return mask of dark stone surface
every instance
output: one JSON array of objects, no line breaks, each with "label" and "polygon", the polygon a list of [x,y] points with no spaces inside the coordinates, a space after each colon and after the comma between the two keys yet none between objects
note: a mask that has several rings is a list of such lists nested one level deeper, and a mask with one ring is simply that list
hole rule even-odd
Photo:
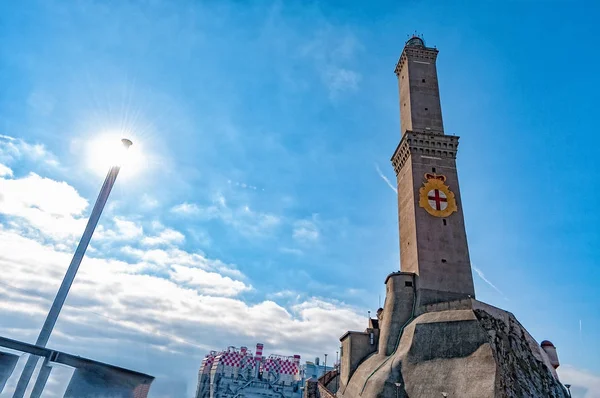
[{"label": "dark stone surface", "polygon": [[506,398],[528,397],[532,396],[554,398],[565,398],[569,395],[562,385],[552,374],[546,365],[534,356],[524,329],[511,313],[508,318],[508,324],[501,319],[495,318],[485,311],[477,309],[474,311],[482,328],[487,332],[490,345],[500,373],[496,380],[497,397]]},{"label": "dark stone surface", "polygon": [[463,321],[453,322],[417,324],[415,328],[413,343],[410,348],[407,359],[411,362],[421,362],[435,359],[450,358],[460,358],[468,356],[475,352],[481,345],[487,342],[487,336],[476,320],[471,321]]}]

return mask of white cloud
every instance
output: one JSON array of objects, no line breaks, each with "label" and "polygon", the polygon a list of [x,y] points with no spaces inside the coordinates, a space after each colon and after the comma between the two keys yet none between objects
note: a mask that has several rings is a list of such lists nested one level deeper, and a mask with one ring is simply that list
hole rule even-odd
[{"label": "white cloud", "polygon": [[12,177],[13,175],[13,171],[9,167],[5,165],[0,163],[0,177],[7,177],[5,176]]},{"label": "white cloud", "polygon": [[172,208],[172,211],[179,214],[191,215],[204,220],[210,220],[217,219],[232,227],[239,233],[248,237],[258,237],[263,236],[276,228],[281,222],[280,217],[274,214],[254,211],[249,205],[243,205],[235,207],[230,207],[222,194],[217,193],[213,199],[213,204],[206,206],[202,206],[185,202]]},{"label": "white cloud", "polygon": [[158,235],[149,237],[144,237],[142,240],[142,244],[149,246],[168,245],[178,244],[183,242],[185,240],[185,236],[180,232],[170,228],[165,228],[167,229],[162,230]]},{"label": "white cloud", "polygon": [[279,250],[283,253],[291,254],[295,255],[300,256],[304,254],[302,250],[296,248],[282,247]]},{"label": "white cloud", "polygon": [[559,376],[562,382],[568,384],[572,385],[571,390],[573,398],[600,398],[600,375],[592,373],[590,371],[578,369],[570,365],[563,365],[558,368]]},{"label": "white cloud", "polygon": [[320,235],[319,229],[316,223],[316,216],[311,220],[299,220],[294,223],[293,234],[293,238],[297,241],[304,243],[310,243],[314,242],[318,240]]},{"label": "white cloud", "polygon": [[283,290],[270,294],[269,297],[282,299],[280,298],[292,298],[296,297],[296,298],[300,297],[300,293],[290,290]]},{"label": "white cloud", "polygon": [[142,195],[142,196],[140,204],[143,208],[148,209],[152,209],[157,207],[159,203],[155,198],[147,194]]},{"label": "white cloud", "polygon": [[395,193],[397,193],[397,189],[382,172],[377,164],[375,164],[375,167],[378,174],[386,183]]},{"label": "white cloud", "polygon": [[506,299],[508,300],[508,299],[501,290],[497,288],[494,284],[487,279],[482,271],[472,264],[473,269],[482,280],[495,290]]},{"label": "white cloud", "polygon": [[194,266],[206,269],[212,268],[212,264],[201,254],[197,253],[190,253],[177,248],[157,249],[144,250],[135,248],[129,246],[125,246],[120,250],[125,254],[130,255],[138,261],[154,264],[161,267],[167,266],[170,264],[180,264]]},{"label": "white cloud", "polygon": [[175,282],[187,286],[199,289],[202,293],[211,295],[224,296],[236,296],[244,291],[251,290],[251,286],[248,286],[240,281],[234,280],[229,277],[223,276],[215,272],[209,272],[202,269],[186,267],[185,266],[173,265],[170,274],[170,278]]},{"label": "white cloud", "polygon": [[157,248],[148,250],[143,250],[127,246],[120,249],[123,253],[130,256],[148,268],[160,270],[168,269],[171,265],[181,265],[193,268],[199,268],[204,270],[217,272],[221,274],[240,279],[246,278],[235,266],[227,264],[217,259],[209,259],[202,252],[192,253],[172,246],[164,249]]},{"label": "white cloud", "polygon": [[87,201],[79,195],[77,191],[65,182],[58,182],[54,180],[41,177],[33,172],[27,176],[17,179],[8,179],[0,178],[0,213],[10,216],[19,218],[26,221],[26,225],[21,224],[22,227],[33,227],[52,239],[60,239],[71,238],[83,232],[86,220],[80,217],[88,205]]},{"label": "white cloud", "polygon": [[319,30],[313,38],[304,46],[300,49],[300,54],[304,56],[312,59],[324,85],[328,88],[330,96],[333,99],[346,92],[357,91],[361,78],[361,74],[351,68],[357,53],[361,50],[362,46],[353,34],[336,29],[330,25],[326,25],[324,29]]},{"label": "white cloud", "polygon": [[[124,351],[143,348],[144,357],[129,364],[149,372],[175,374],[182,371],[192,373],[189,369],[167,369],[155,360],[166,352],[170,355],[189,354],[190,346],[221,348],[244,341],[254,342],[263,341],[275,352],[303,354],[313,356],[325,349],[335,351],[337,337],[347,330],[364,328],[355,308],[312,298],[287,308],[267,299],[251,305],[233,297],[252,288],[250,285],[233,277],[224,276],[217,270],[223,263],[176,249],[163,252],[167,257],[150,252],[137,251],[137,261],[127,262],[109,258],[86,258],[82,264],[56,329],[53,345],[68,344],[71,351],[81,355],[94,350],[94,346],[102,345],[103,359],[113,362],[122,357]],[[70,260],[70,254],[57,252],[50,247],[0,228],[0,267],[11,267],[12,272],[4,276],[0,287],[0,309],[3,319],[8,321],[22,319],[21,324],[12,324],[10,329],[0,325],[0,333],[19,338],[35,334],[37,319],[42,318]],[[160,271],[145,275],[143,259],[165,265],[167,273],[164,277]],[[152,365],[145,361],[149,354],[153,358]],[[204,348],[195,354],[199,356],[206,352]]]},{"label": "white cloud", "polygon": [[[253,289],[250,279],[235,266],[197,252],[193,253],[172,246],[186,239],[181,232],[165,227],[156,220],[147,227],[132,214],[133,219],[117,216],[98,228],[98,235],[114,239],[118,236],[132,241],[117,253],[91,247],[83,261],[51,340],[53,347],[161,376],[160,381],[186,378],[184,382],[193,387],[199,359],[210,349],[220,349],[232,344],[265,342],[270,352],[286,354],[298,353],[310,358],[327,350],[335,353],[337,337],[347,330],[364,328],[355,308],[314,298],[301,301],[299,296],[293,301],[299,305],[286,307],[264,298]],[[72,186],[33,174],[19,179],[0,178],[0,213],[7,215],[6,221],[0,221],[0,269],[11,269],[0,280],[0,335],[30,341],[34,339],[72,256],[72,247],[63,238],[81,234],[86,220],[82,215],[88,204]],[[255,236],[273,231],[282,222],[277,215],[257,211],[245,205],[230,206],[222,195],[217,195],[209,207],[187,204],[188,214],[219,220],[247,236]],[[145,228],[156,235],[143,238],[145,245],[166,245],[143,250],[135,246],[135,240],[143,236]],[[310,225],[299,223],[299,234],[311,240]],[[242,300],[244,292],[251,292],[252,302]],[[37,234],[24,234],[30,229],[37,229]],[[3,138],[9,143],[16,139]]]},{"label": "white cloud", "polygon": [[195,215],[199,213],[200,211],[199,207],[196,205],[185,202],[171,208],[171,211],[178,214],[189,215]]},{"label": "white cloud", "polygon": [[331,67],[325,74],[325,81],[330,91],[330,94],[334,97],[345,91],[356,91],[362,76],[358,73],[348,69],[337,67]]},{"label": "white cloud", "polygon": [[59,163],[56,157],[41,144],[31,144],[21,139],[4,135],[0,135],[0,161],[8,162],[23,158],[38,162],[42,162],[53,167],[57,167]]},{"label": "white cloud", "polygon": [[143,227],[135,223],[135,222],[118,217],[114,217],[114,222],[119,234],[126,239],[131,239],[136,238],[143,235]]}]

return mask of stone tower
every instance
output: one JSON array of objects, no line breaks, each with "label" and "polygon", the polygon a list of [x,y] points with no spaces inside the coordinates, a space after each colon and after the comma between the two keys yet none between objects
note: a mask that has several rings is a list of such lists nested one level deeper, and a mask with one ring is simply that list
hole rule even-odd
[{"label": "stone tower", "polygon": [[369,319],[365,331],[349,331],[340,338],[340,371],[333,388],[323,378],[319,382],[339,398],[423,398],[436,397],[491,398],[542,397],[567,398],[568,394],[559,381],[556,369],[559,365],[554,346],[545,340],[540,346],[511,313],[479,301],[475,297],[455,160],[459,137],[444,134],[436,69],[437,49],[427,47],[421,38],[414,37],[407,41],[395,70],[399,83],[402,138],[391,160],[397,175],[401,262],[401,272],[393,272],[385,278],[386,292],[384,307],[377,310],[377,319]]},{"label": "stone tower", "polygon": [[413,37],[406,44],[395,69],[398,80],[400,98],[401,140],[392,158],[392,162],[397,176],[401,270],[416,274],[418,306],[475,296],[456,167],[456,157],[459,137],[444,134],[436,65],[437,49],[427,47],[421,38]]}]

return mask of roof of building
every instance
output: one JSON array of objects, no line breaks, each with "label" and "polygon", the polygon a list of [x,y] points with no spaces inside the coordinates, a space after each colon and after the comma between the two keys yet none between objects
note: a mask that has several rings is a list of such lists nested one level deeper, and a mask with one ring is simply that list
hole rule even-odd
[{"label": "roof of building", "polygon": [[414,36],[414,35],[406,42],[406,46],[423,47],[425,47],[425,44],[423,39],[417,36]]}]

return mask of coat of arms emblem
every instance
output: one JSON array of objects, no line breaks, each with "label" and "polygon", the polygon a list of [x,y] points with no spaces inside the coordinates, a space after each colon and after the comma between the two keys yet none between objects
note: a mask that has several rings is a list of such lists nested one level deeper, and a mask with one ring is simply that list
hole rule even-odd
[{"label": "coat of arms emblem", "polygon": [[437,217],[446,217],[457,211],[457,207],[454,193],[450,191],[449,187],[445,184],[446,178],[445,176],[436,174],[426,173],[425,176],[426,181],[420,189],[419,191],[420,197],[419,202],[419,206],[425,209],[430,215]]}]

